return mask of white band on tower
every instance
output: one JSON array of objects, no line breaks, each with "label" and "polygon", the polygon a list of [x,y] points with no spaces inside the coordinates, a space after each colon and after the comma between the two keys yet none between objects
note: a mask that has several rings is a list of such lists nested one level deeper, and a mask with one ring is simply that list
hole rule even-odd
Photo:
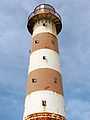
[{"label": "white band on tower", "polygon": [[24,115],[25,117],[31,114],[35,113],[44,112],[48,112],[52,113],[59,114],[65,117],[64,106],[64,100],[63,96],[52,91],[42,90],[44,91],[40,91],[34,92],[29,95],[28,94],[25,100],[25,110]]},{"label": "white band on tower", "polygon": [[33,52],[30,57],[30,61],[28,73],[29,73],[34,70],[41,68],[48,68],[53,69],[59,72],[60,74],[60,69],[59,54],[57,52],[50,49],[40,49],[38,50]]}]

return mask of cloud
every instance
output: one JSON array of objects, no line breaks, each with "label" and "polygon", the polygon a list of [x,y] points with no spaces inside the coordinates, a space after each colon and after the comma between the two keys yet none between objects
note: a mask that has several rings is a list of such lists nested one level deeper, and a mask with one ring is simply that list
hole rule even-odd
[{"label": "cloud", "polygon": [[[55,7],[62,17],[63,27],[61,34],[59,34],[60,57],[61,68],[63,79],[65,95],[66,109],[67,107],[68,112],[67,112],[69,120],[75,119],[78,120],[87,120],[90,116],[90,106],[89,108],[90,101],[89,103],[90,99],[89,95],[90,93],[89,87],[90,89],[90,83],[89,85],[90,78],[89,74],[90,74],[90,34],[90,13],[89,15],[90,8],[89,3],[90,5],[90,0],[83,1],[81,0],[70,0],[66,1],[60,0],[56,2],[55,0],[46,0],[47,3],[49,3]],[[34,7],[40,3],[41,3],[45,2],[41,0],[26,0],[28,1],[22,0],[13,0],[15,1],[9,0],[1,0],[0,3],[0,102],[0,118],[4,120],[12,120],[10,119],[17,120],[15,119],[20,120],[22,115],[24,102],[25,88],[25,83],[27,78],[28,62],[28,58],[29,54],[28,51],[31,45],[31,36],[28,34],[26,26],[27,20],[28,15],[33,11]]]},{"label": "cloud", "polygon": [[90,102],[87,102],[85,98],[84,99],[83,101],[81,98],[81,100],[77,98],[76,99],[72,99],[69,101],[68,102],[68,106],[67,104],[68,108],[68,111],[67,109],[68,113],[68,119],[70,120],[75,119],[80,120],[78,119],[83,120],[88,120],[90,117]]},{"label": "cloud", "polygon": [[0,94],[0,113],[0,118],[4,120],[7,118],[7,120],[13,119],[14,120],[15,118],[22,119],[22,113],[24,101],[22,101],[21,102],[21,98],[23,100],[23,98],[19,93],[18,95],[15,93],[6,89],[8,91],[4,92],[5,87],[2,91],[2,92],[1,91],[1,88],[0,91],[1,94],[2,93],[4,94],[2,95]]}]

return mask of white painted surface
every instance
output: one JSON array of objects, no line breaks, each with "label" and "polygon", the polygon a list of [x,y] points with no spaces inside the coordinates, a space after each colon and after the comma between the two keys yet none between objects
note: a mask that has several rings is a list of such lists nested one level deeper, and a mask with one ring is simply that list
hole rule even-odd
[{"label": "white painted surface", "polygon": [[[45,20],[40,20],[40,21],[36,23],[33,29],[33,36],[32,34],[33,37],[38,34],[40,33],[47,32],[48,32],[55,35],[56,36],[57,36],[55,24],[48,20],[47,21]],[[47,26],[43,26],[43,23],[47,24],[45,25]]]},{"label": "white painted surface", "polygon": [[[53,69],[59,72],[60,72],[59,55],[56,51],[49,49],[40,49],[38,50],[37,50],[33,52],[32,53],[30,57],[30,62],[28,72],[29,73],[34,70],[41,68],[48,68]],[[47,57],[46,58],[46,60],[43,60],[43,56]]]},{"label": "white painted surface", "polygon": [[[60,115],[65,116],[64,105],[64,100],[63,96],[54,92],[50,91],[46,91],[42,90],[44,91],[38,91],[34,92],[29,95],[28,94],[25,100],[25,109],[24,114],[25,118],[26,116],[34,113],[45,112],[55,113]],[[42,106],[42,100],[46,100],[46,107]]]}]

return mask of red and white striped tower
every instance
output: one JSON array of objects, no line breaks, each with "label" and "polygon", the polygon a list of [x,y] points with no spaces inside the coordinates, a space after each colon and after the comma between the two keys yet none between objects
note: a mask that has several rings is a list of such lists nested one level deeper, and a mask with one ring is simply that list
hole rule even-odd
[{"label": "red and white striped tower", "polygon": [[60,16],[51,5],[45,4],[40,4],[40,5],[36,7],[29,17],[27,27],[32,36],[32,46],[30,58],[30,63],[28,71],[27,90],[27,95],[25,99],[25,107],[23,120],[65,120],[64,103],[63,90],[62,83],[62,79],[60,69],[59,59],[58,42],[57,36],[61,30],[62,28],[61,18]]}]

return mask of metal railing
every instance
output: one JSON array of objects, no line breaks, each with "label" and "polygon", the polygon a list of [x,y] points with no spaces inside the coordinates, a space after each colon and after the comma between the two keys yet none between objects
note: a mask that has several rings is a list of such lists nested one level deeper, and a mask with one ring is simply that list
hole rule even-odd
[{"label": "metal railing", "polygon": [[33,12],[29,15],[28,20],[30,20],[33,16],[37,15],[37,11],[39,11],[43,9],[45,10],[49,10],[47,11],[53,14],[59,18],[61,21],[61,17],[55,10],[51,5],[45,4],[41,4],[35,8]]},{"label": "metal railing", "polygon": [[37,6],[34,10],[34,11],[39,10],[43,8],[43,9],[47,9],[52,11],[55,12],[55,9],[53,8],[54,7],[48,4],[41,4]]}]

